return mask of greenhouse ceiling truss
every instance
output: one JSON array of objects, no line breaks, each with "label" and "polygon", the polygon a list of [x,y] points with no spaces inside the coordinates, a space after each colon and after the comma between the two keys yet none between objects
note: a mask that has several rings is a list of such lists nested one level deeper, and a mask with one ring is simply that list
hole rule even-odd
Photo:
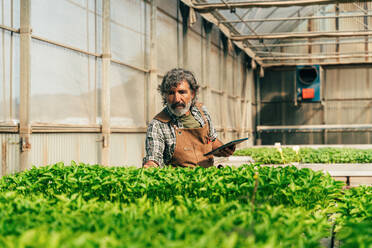
[{"label": "greenhouse ceiling truss", "polygon": [[322,65],[347,64],[372,64],[372,5],[371,0],[340,0],[336,1],[326,0],[318,0],[246,1],[224,0],[181,0],[194,11],[199,12],[202,17],[218,26],[228,39],[243,50],[256,62],[262,67],[305,65],[318,64]]}]

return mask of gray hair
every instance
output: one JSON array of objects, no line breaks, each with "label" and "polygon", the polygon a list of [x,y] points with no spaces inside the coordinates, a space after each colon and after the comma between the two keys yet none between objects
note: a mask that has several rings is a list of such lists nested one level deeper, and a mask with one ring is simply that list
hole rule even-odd
[{"label": "gray hair", "polygon": [[167,97],[171,88],[176,87],[181,81],[185,81],[188,82],[190,89],[195,93],[195,97],[192,101],[192,107],[195,103],[197,98],[198,92],[200,86],[198,84],[193,73],[190,71],[184,69],[178,68],[174,68],[166,73],[161,83],[158,87],[158,91],[159,91],[161,95],[163,100],[163,104],[166,105],[167,103]]}]

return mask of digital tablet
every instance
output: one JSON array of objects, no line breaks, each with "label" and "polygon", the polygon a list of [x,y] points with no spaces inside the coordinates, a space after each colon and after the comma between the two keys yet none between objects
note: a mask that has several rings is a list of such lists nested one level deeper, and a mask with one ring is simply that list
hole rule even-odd
[{"label": "digital tablet", "polygon": [[218,151],[225,148],[235,144],[235,145],[243,142],[249,139],[247,138],[244,138],[240,139],[234,140],[223,145],[203,155],[206,156],[211,155],[212,153],[212,155],[216,153]]}]

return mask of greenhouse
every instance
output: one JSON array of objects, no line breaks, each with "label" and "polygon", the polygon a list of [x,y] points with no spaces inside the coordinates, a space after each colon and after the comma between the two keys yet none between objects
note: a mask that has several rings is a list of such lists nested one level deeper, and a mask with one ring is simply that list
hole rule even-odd
[{"label": "greenhouse", "polygon": [[372,1],[366,0],[52,0],[0,0],[0,247],[372,247]]}]

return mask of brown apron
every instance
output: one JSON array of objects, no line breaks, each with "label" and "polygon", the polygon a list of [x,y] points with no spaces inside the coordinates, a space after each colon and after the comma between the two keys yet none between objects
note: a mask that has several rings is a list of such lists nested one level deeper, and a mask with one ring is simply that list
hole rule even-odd
[{"label": "brown apron", "polygon": [[[212,150],[212,143],[209,138],[209,125],[207,120],[204,115],[203,111],[201,109],[202,104],[196,104],[206,124],[204,127],[198,128],[179,128],[175,125],[173,125],[175,130],[176,138],[176,144],[173,156],[170,162],[172,166],[191,167],[201,166],[206,168],[212,166],[214,162],[213,155],[205,156],[203,155]],[[170,116],[163,110],[154,118],[163,122],[170,122]]]}]

